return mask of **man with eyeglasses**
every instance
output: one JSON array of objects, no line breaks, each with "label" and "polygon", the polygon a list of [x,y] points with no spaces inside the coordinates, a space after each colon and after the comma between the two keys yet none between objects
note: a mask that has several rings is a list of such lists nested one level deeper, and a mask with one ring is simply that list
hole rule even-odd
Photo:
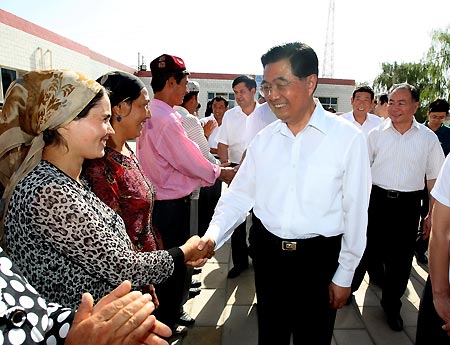
[{"label": "man with eyeglasses", "polygon": [[[444,99],[437,99],[431,103],[430,103],[427,115],[428,120],[424,124],[433,131],[437,135],[445,156],[447,156],[450,151],[450,128],[446,127],[443,123],[449,111],[449,103]],[[422,197],[421,219],[416,241],[415,253],[416,260],[420,263],[425,265],[428,264],[428,258],[426,254],[428,247],[429,235],[424,236],[423,231],[423,221],[429,211],[429,200],[427,187],[425,186]]]},{"label": "man with eyeglasses", "polygon": [[350,286],[354,272],[364,251],[368,201],[370,190],[370,171],[366,141],[363,133],[350,123],[324,110],[320,103],[313,98],[318,82],[318,58],[312,47],[299,42],[293,42],[271,48],[261,59],[264,69],[264,79],[260,87],[268,104],[279,120],[273,122],[260,131],[247,148],[246,156],[227,192],[222,195],[208,229],[198,248],[208,246],[219,248],[231,235],[235,226],[245,219],[247,212],[253,208],[253,227],[249,239],[253,261],[257,299],[258,333],[258,345],[289,345],[292,337],[294,345],[304,344],[327,345],[331,343],[337,308],[343,307],[350,293]]}]

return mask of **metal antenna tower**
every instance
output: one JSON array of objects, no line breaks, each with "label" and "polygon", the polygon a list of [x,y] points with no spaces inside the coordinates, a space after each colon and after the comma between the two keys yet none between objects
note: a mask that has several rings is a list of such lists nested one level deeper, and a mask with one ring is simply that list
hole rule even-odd
[{"label": "metal antenna tower", "polygon": [[324,52],[323,69],[322,76],[326,78],[333,78],[334,74],[334,14],[335,2],[334,0],[330,0],[329,4],[328,17],[326,36],[325,47]]}]

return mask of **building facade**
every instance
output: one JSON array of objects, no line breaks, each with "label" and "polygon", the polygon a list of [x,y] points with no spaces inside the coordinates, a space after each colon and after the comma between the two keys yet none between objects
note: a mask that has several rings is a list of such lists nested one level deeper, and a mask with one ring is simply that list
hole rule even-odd
[{"label": "building facade", "polygon": [[[99,76],[112,70],[119,70],[135,74],[142,79],[152,93],[150,85],[151,72],[142,70],[137,71],[135,68],[128,66],[97,53],[89,48],[5,11],[0,9],[0,70],[1,74],[0,89],[0,101],[2,105],[7,88],[11,82],[26,72],[35,69],[45,69],[60,68],[76,70],[95,80]],[[217,95],[222,95],[230,101],[230,107],[234,107],[234,96],[231,83],[239,74],[201,73],[192,72],[189,79],[197,81],[200,85],[199,102],[201,106],[199,114],[202,118],[208,101]],[[355,85],[355,80],[319,78],[319,82],[315,95],[321,102],[325,109],[332,107],[338,112],[344,112],[351,111],[350,99]],[[261,76],[250,75],[260,82]]]}]

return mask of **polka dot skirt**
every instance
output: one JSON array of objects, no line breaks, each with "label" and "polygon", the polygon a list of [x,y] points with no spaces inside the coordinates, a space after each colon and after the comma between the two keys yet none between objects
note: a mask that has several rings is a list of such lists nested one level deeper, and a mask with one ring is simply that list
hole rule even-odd
[{"label": "polka dot skirt", "polygon": [[46,344],[50,345],[63,344],[74,317],[74,310],[60,307],[60,305],[51,303],[47,305],[45,301],[20,273],[16,267],[0,248],[0,344],[10,344],[14,345],[29,344]]}]

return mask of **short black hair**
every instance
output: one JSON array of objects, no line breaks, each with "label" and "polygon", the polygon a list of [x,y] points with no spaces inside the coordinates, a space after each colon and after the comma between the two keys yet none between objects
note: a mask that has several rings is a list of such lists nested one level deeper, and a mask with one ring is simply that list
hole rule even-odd
[{"label": "short black hair", "polygon": [[384,103],[388,103],[388,97],[387,93],[383,93],[379,95],[379,101],[381,105],[386,104]]},{"label": "short black hair", "polygon": [[178,71],[173,73],[157,75],[152,75],[151,84],[152,89],[154,93],[158,92],[163,90],[166,83],[170,78],[170,77],[174,77],[175,81],[179,84],[183,78],[189,75],[189,72],[188,72],[184,70],[182,71]]},{"label": "short black hair", "polygon": [[389,92],[389,96],[395,91],[399,89],[405,89],[409,91],[413,100],[416,102],[419,102],[420,100],[420,93],[416,87],[405,82],[406,83],[395,84],[392,86]]},{"label": "short black hair", "polygon": [[429,112],[445,112],[447,115],[449,111],[449,103],[444,99],[435,99],[429,106]]},{"label": "short black hair", "polygon": [[246,75],[241,75],[239,76],[233,80],[232,84],[232,88],[241,83],[245,83],[246,86],[248,90],[250,90],[254,88],[256,89],[257,85],[255,79],[252,78]]},{"label": "short black hair", "polygon": [[225,98],[224,97],[219,95],[220,96],[215,96],[211,101],[211,106],[212,106],[214,102],[224,102],[225,107],[228,107],[229,103],[229,101]]},{"label": "short black hair", "polygon": [[284,59],[289,59],[293,74],[301,79],[313,75],[318,75],[318,59],[314,50],[309,46],[300,42],[293,42],[273,47],[261,57],[261,61],[264,68],[269,63],[277,62]]},{"label": "short black hair", "polygon": [[374,98],[374,92],[372,88],[370,86],[366,85],[363,85],[356,87],[353,92],[352,97],[353,98],[355,98],[356,93],[361,92],[369,93],[371,96],[371,100],[375,99]]}]

